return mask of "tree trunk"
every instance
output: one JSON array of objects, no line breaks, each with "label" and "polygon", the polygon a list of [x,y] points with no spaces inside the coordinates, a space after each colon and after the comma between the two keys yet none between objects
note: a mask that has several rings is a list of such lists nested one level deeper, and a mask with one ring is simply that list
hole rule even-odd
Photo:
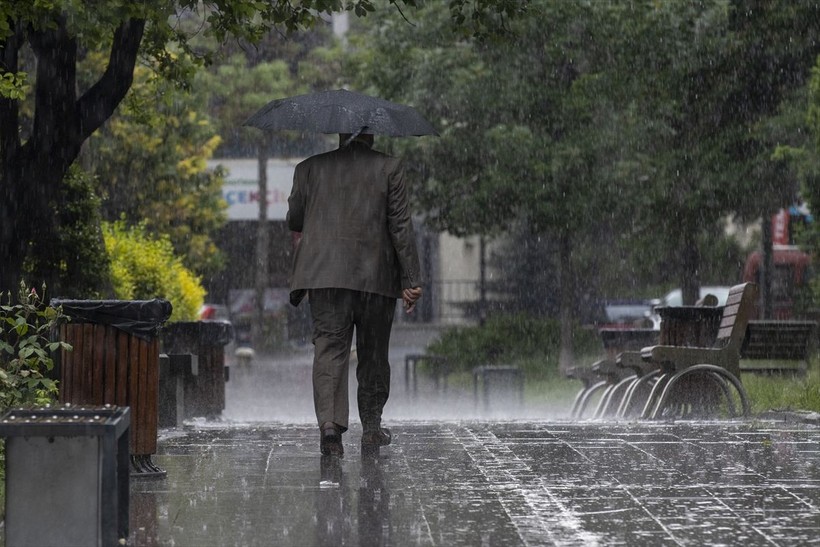
[{"label": "tree trunk", "polygon": [[[21,141],[19,102],[0,98],[0,213],[0,254],[4,261],[0,274],[0,291],[16,291],[24,272],[24,266],[29,253],[35,248],[39,254],[47,251],[59,228],[54,210],[58,205],[61,184],[70,166],[78,155],[85,140],[110,117],[131,86],[133,71],[145,24],[143,20],[127,20],[114,33],[108,67],[97,83],[78,99],[76,93],[77,40],[68,32],[68,25],[64,17],[59,17],[39,30],[30,29],[25,35],[37,59],[34,98],[34,119],[31,133],[24,145]],[[0,60],[7,71],[19,70],[17,58],[23,43],[22,29],[18,29],[0,45]],[[39,256],[38,263],[50,265],[46,271],[37,272],[27,281],[29,285],[38,286],[43,282],[53,286],[59,273],[59,265],[47,256]]]},{"label": "tree trunk", "polygon": [[251,325],[251,338],[255,348],[262,348],[265,342],[264,337],[264,323],[265,319],[264,306],[265,289],[269,284],[269,230],[267,213],[268,195],[267,166],[269,151],[269,138],[265,134],[259,147],[258,160],[258,171],[259,183],[258,190],[259,212],[257,228],[257,237],[255,259],[255,310],[254,319]]},{"label": "tree trunk", "polygon": [[[0,173],[0,255],[5,263],[0,270],[0,292],[10,291],[16,295],[16,287],[20,280],[24,246],[19,239],[15,237],[16,228],[20,218],[19,184],[20,176],[18,171],[20,167],[19,102],[0,97],[0,162],[2,169]],[[19,24],[12,34],[0,43],[0,63],[8,73],[14,73],[19,70],[18,53],[23,44],[23,30]]]},{"label": "tree trunk", "polygon": [[479,237],[480,248],[479,255],[479,325],[483,326],[486,322],[488,311],[486,279],[486,239],[483,235]]},{"label": "tree trunk", "polygon": [[760,282],[759,287],[760,309],[759,315],[761,319],[767,319],[772,318],[773,314],[772,285],[772,276],[774,269],[772,238],[772,212],[767,210],[764,214],[761,224],[761,232],[762,258],[759,270],[759,274]]},{"label": "tree trunk", "polygon": [[560,327],[559,370],[565,372],[574,365],[573,336],[573,331],[575,319],[575,305],[574,296],[575,292],[574,273],[571,258],[571,237],[565,233],[560,236],[559,266],[560,313],[559,311]]}]

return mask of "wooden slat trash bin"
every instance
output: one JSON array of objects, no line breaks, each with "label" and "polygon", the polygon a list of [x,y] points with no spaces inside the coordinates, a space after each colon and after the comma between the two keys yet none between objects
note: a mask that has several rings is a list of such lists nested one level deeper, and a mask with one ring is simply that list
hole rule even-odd
[{"label": "wooden slat trash bin", "polygon": [[194,322],[174,322],[166,324],[160,331],[161,347],[162,353],[168,355],[171,360],[179,356],[190,356],[190,363],[184,367],[181,375],[183,400],[181,407],[184,419],[199,417],[210,419],[219,418],[225,407],[225,390],[229,372],[225,364],[224,347],[233,340],[234,332],[232,324],[227,321],[198,321]]},{"label": "wooden slat trash bin", "polygon": [[71,351],[62,350],[56,362],[55,374],[59,380],[59,402],[79,405],[101,405],[106,404],[131,407],[130,445],[132,476],[164,476],[166,472],[153,463],[152,456],[157,451],[159,367],[159,328],[171,315],[172,305],[165,299],[141,300],[70,300],[52,299],[51,307],[61,306],[65,315],[70,317],[70,322],[59,327],[59,339],[73,346]]},{"label": "wooden slat trash bin", "polygon": [[658,344],[662,345],[691,347],[709,347],[714,343],[718,333],[723,312],[723,307],[695,306],[670,306],[666,307],[657,307],[656,310],[661,318],[661,325]]}]

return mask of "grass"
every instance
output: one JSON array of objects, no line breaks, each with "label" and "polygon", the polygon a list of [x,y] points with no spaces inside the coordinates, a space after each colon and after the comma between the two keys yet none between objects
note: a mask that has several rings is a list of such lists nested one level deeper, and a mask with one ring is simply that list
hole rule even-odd
[{"label": "grass", "polygon": [[[783,376],[754,374],[748,373],[743,375],[741,380],[748,394],[753,415],[758,415],[770,410],[807,411],[820,412],[820,360],[814,362],[805,376]],[[553,366],[545,366],[543,361],[532,359],[521,359],[510,363],[521,367],[525,372],[525,401],[529,404],[544,404],[569,411],[575,396],[581,388],[580,381],[561,376]],[[449,384],[465,389],[472,389],[473,378],[469,372],[456,372],[449,377]],[[581,362],[593,362],[595,358],[591,358]]]},{"label": "grass", "polygon": [[[470,372],[476,364],[502,364],[519,366],[525,373],[525,399],[528,404],[542,404],[547,401],[550,407],[557,408],[563,405],[569,410],[576,395],[582,387],[579,381],[566,378],[558,371],[558,347],[560,336],[560,323],[554,320],[535,319],[524,315],[499,315],[489,319],[484,326],[457,328],[447,331],[436,341],[427,348],[427,353],[441,355],[448,359],[452,367],[451,383],[470,390],[473,382]],[[743,374],[741,380],[749,396],[753,414],[774,410],[809,411],[820,412],[820,353],[813,358],[807,374],[799,377],[762,375],[749,373]],[[600,342],[593,330],[580,329],[575,334],[576,348],[575,364],[590,364],[601,358]],[[420,373],[430,372],[422,362]]]},{"label": "grass", "polygon": [[741,380],[749,396],[753,414],[758,414],[770,410],[809,411],[820,412],[820,370],[816,361],[806,375],[801,377],[787,376],[775,376],[752,374],[744,374]]}]

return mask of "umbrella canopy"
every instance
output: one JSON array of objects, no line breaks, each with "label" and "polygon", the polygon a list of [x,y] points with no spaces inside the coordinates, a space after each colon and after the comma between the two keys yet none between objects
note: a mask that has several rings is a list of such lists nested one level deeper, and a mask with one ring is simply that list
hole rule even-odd
[{"label": "umbrella canopy", "polygon": [[265,130],[294,130],[327,133],[376,134],[390,136],[410,136],[437,135],[436,130],[412,107],[351,91],[340,89],[273,100],[250,117],[243,125],[254,127]]}]

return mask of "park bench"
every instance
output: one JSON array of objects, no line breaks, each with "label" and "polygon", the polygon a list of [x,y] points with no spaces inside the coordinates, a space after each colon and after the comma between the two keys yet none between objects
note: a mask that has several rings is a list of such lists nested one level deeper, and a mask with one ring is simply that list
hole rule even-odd
[{"label": "park bench", "polygon": [[740,373],[776,374],[794,374],[801,375],[806,373],[809,361],[817,350],[817,325],[816,321],[798,320],[751,320],[747,326],[746,335],[741,349],[740,360]]},{"label": "park bench", "polygon": [[570,414],[570,418],[577,419],[583,418],[590,402],[594,400],[595,396],[600,394],[597,405],[592,415],[593,418],[601,418],[606,416],[611,403],[614,397],[618,397],[619,386],[626,377],[633,376],[631,372],[618,366],[613,359],[606,358],[597,361],[589,366],[573,367],[566,371],[566,377],[580,380],[583,385],[580,391],[576,394]]},{"label": "park bench", "polygon": [[[641,417],[652,418],[667,416],[685,417],[690,415],[714,413],[723,400],[728,413],[735,414],[732,388],[734,388],[740,401],[742,415],[749,413],[748,399],[739,379],[740,371],[739,362],[741,349],[756,300],[757,286],[751,282],[732,287],[722,312],[714,344],[709,347],[696,347],[659,345],[643,348],[640,353],[640,360],[652,369],[634,381],[630,397],[634,397],[636,384],[652,385],[644,401]],[[629,364],[634,362],[634,354],[623,360]],[[632,408],[628,398],[621,410]]]},{"label": "park bench", "polygon": [[582,418],[588,404],[594,394],[597,393],[606,387],[608,383],[608,379],[600,374],[594,367],[597,362],[591,366],[578,366],[569,368],[565,372],[565,377],[580,381],[582,386],[575,396],[570,412],[571,419],[578,419]]},{"label": "park bench", "polygon": [[601,328],[598,332],[608,358],[599,360],[588,366],[572,367],[565,372],[565,376],[581,381],[583,385],[575,397],[570,415],[574,419],[579,419],[583,417],[589,404],[600,393],[599,403],[592,417],[602,417],[613,398],[620,391],[613,388],[631,373],[617,367],[615,360],[620,353],[631,350],[638,350],[645,346],[657,343],[659,334],[657,330],[645,328],[620,329],[612,328]]},{"label": "park bench", "polygon": [[[647,412],[646,408],[656,392],[669,378],[660,361],[663,352],[681,350],[676,356],[687,355],[705,359],[714,359],[719,355],[731,355],[733,350],[726,347],[731,335],[735,336],[732,348],[737,347],[737,338],[742,337],[755,300],[750,294],[755,288],[746,284],[732,287],[725,307],[716,306],[716,298],[708,294],[694,306],[658,308],[662,319],[659,345],[646,347],[639,352],[625,352],[617,357],[617,365],[632,371],[635,375],[622,381],[615,389],[621,396],[614,410],[608,409],[609,413],[619,418],[644,416]],[[736,379],[738,375],[735,357],[730,369],[731,376]],[[742,312],[737,323],[739,304],[743,300]],[[716,372],[710,376],[722,376],[721,372]],[[686,354],[688,347],[696,351]],[[692,404],[679,405],[681,409]],[[724,380],[734,385],[732,379]],[[652,348],[657,348],[654,356]],[[706,353],[697,351],[707,349]]]},{"label": "park bench", "polygon": [[658,343],[659,335],[659,331],[651,328],[601,328],[598,331],[600,337],[605,351],[608,357],[613,360],[621,353],[625,351],[637,351],[644,347]]}]

